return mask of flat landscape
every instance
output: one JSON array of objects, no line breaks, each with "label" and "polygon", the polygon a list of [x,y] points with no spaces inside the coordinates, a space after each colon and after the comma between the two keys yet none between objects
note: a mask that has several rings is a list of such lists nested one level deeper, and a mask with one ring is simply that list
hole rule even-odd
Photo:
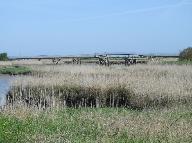
[{"label": "flat landscape", "polygon": [[16,75],[11,81],[9,91],[7,94],[7,103],[2,107],[0,119],[0,142],[79,142],[130,142],[134,143],[149,142],[157,143],[161,142],[168,143],[166,142],[190,143],[192,140],[192,66],[185,64],[180,65],[174,64],[161,64],[158,62],[150,62],[147,64],[138,64],[129,66],[121,65],[101,66],[102,65],[86,64],[79,65],[71,64],[46,64],[32,61],[28,62],[10,62],[8,65],[26,67],[30,72],[26,75]]},{"label": "flat landscape", "polygon": [[0,143],[192,143],[192,25],[192,0],[92,0],[0,0]]}]

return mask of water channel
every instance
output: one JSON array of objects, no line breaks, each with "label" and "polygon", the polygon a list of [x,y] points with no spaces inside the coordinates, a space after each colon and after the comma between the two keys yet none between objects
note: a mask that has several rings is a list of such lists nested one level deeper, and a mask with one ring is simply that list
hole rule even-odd
[{"label": "water channel", "polygon": [[6,104],[6,95],[10,87],[10,83],[11,77],[6,75],[0,75],[0,106],[2,106]]}]

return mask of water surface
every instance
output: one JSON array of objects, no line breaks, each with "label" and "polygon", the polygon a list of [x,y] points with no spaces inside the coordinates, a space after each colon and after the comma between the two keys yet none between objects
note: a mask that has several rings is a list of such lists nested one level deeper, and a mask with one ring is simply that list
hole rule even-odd
[{"label": "water surface", "polygon": [[6,95],[9,89],[10,85],[10,81],[11,77],[10,76],[0,75],[0,106],[2,106],[6,104]]}]

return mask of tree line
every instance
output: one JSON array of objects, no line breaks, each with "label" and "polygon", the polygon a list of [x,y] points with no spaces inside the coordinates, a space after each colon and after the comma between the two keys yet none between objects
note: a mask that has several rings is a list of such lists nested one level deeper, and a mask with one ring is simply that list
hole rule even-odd
[{"label": "tree line", "polygon": [[0,53],[0,61],[7,61],[8,59],[7,53]]}]

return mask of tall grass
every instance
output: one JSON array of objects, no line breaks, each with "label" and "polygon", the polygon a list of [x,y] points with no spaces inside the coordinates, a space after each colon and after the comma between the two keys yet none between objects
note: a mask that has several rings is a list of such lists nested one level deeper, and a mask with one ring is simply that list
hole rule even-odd
[{"label": "tall grass", "polygon": [[104,67],[88,65],[77,66],[71,65],[59,65],[47,66],[30,66],[35,71],[29,76],[19,76],[13,81],[11,90],[8,97],[10,103],[16,102],[23,102],[30,106],[53,107],[63,106],[76,107],[124,107],[142,109],[148,107],[167,107],[179,104],[191,104],[192,98],[192,67],[185,65],[180,66],[176,65],[169,66],[167,65],[138,65],[129,67],[119,66]]}]

